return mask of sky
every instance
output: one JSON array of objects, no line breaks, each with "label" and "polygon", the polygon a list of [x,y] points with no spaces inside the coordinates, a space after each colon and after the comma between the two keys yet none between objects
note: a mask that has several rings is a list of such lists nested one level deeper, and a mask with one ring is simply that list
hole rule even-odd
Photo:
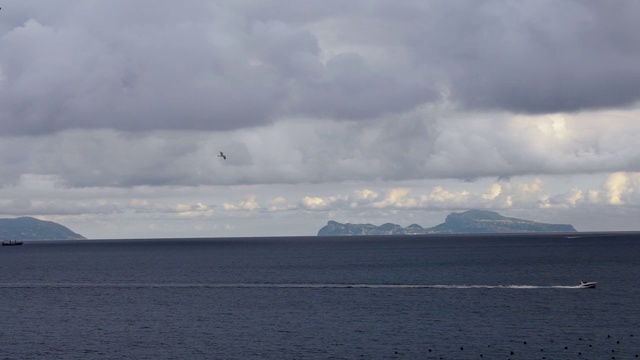
[{"label": "sky", "polygon": [[506,216],[551,223],[572,224],[578,231],[640,231],[640,21],[640,1],[401,0],[300,1],[296,0],[136,0],[2,0],[0,14],[0,218],[27,216],[60,223],[90,239],[136,238],[280,236],[312,236],[331,219],[339,222],[433,226],[443,222],[448,214],[473,209],[492,210]]}]

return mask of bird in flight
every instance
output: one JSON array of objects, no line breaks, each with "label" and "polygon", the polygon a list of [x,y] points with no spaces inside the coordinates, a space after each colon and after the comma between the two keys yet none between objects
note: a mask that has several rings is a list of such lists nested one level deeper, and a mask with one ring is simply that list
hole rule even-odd
[{"label": "bird in flight", "polygon": [[218,157],[220,157],[224,159],[225,161],[226,159],[226,155],[224,155],[222,151],[220,151]]}]

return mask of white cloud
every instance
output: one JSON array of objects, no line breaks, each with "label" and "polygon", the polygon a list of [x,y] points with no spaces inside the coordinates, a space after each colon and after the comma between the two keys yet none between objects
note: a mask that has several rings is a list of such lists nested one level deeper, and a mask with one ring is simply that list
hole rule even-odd
[{"label": "white cloud", "polygon": [[502,186],[498,183],[494,183],[491,187],[487,193],[481,195],[483,199],[488,200],[493,200],[499,196],[502,192]]},{"label": "white cloud", "polygon": [[304,208],[311,210],[325,210],[330,208],[332,204],[336,203],[338,200],[338,198],[334,196],[326,197],[306,196],[302,198],[301,203]]},{"label": "white cloud", "polygon": [[628,187],[629,179],[627,174],[621,173],[615,173],[610,175],[606,182],[605,187],[607,191],[608,199],[608,203],[614,205],[623,205],[624,201],[623,199],[628,191]]},{"label": "white cloud", "polygon": [[635,206],[640,205],[640,173],[636,172],[632,173],[618,172],[609,175],[604,185],[603,191],[607,194],[607,202],[612,205],[623,205],[627,204]]},{"label": "white cloud", "polygon": [[176,205],[175,209],[179,216],[184,217],[190,218],[199,217],[209,217],[213,214],[213,210],[208,206],[200,202],[194,204],[186,204],[182,203]]},{"label": "white cloud", "polygon": [[376,199],[380,196],[379,195],[378,193],[369,189],[364,189],[360,190],[357,190],[353,193],[355,193],[355,197],[356,199],[367,200],[371,200]]},{"label": "white cloud", "polygon": [[584,191],[579,189],[575,188],[571,190],[571,191],[567,198],[568,204],[573,207],[577,206],[579,203],[585,200]]},{"label": "white cloud", "polygon": [[462,205],[467,201],[469,193],[466,191],[460,191],[456,192],[450,191],[446,189],[442,186],[435,186],[431,192],[424,198],[428,202],[436,203],[441,206],[443,204],[451,205],[455,206],[455,204]]}]

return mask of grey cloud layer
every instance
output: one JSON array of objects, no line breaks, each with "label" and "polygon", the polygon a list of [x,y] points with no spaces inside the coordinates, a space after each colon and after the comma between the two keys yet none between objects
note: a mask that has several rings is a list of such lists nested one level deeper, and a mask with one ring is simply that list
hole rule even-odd
[{"label": "grey cloud layer", "polygon": [[7,1],[0,15],[0,130],[2,134],[44,134],[72,128],[108,128],[126,131],[144,131],[158,129],[225,130],[264,125],[284,117],[313,117],[356,120],[403,114],[423,105],[440,101],[443,95],[463,108],[497,109],[526,113],[573,111],[629,105],[640,99],[640,24],[636,18],[640,11],[640,3],[633,1],[598,2],[594,1],[404,1],[399,4],[387,1],[315,2],[291,1],[184,1],[179,4],[166,2],[61,1],[51,4],[36,0]]},{"label": "grey cloud layer", "polygon": [[[50,136],[5,138],[0,142],[0,185],[18,184],[30,176],[50,176],[62,186],[76,188],[90,187],[183,186],[261,184],[291,184],[354,181],[403,181],[413,179],[451,179],[476,180],[482,178],[507,178],[520,175],[569,174],[584,174],[623,171],[640,171],[640,150],[636,145],[640,124],[633,116],[615,119],[617,126],[611,127],[599,120],[581,116],[531,120],[496,115],[451,117],[439,122],[428,120],[420,113],[398,120],[393,118],[368,122],[344,122],[300,121],[280,122],[272,126],[224,133],[186,131],[154,132],[143,135],[108,130],[60,132]],[[216,156],[221,149],[228,155],[226,161]],[[613,119],[612,114],[598,114],[602,118]]]}]

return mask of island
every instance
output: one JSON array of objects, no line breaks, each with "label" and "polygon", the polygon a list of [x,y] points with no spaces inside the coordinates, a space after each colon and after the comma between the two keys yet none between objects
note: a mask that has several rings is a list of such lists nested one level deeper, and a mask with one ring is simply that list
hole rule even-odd
[{"label": "island", "polygon": [[396,224],[388,223],[378,226],[370,224],[359,224],[341,223],[334,221],[330,221],[318,231],[318,236],[347,236],[370,235],[411,235],[434,234],[462,234],[515,233],[524,233],[547,232],[566,233],[577,232],[573,226],[568,224],[549,224],[514,218],[505,217],[494,211],[480,210],[471,210],[460,213],[452,213],[447,216],[444,223],[428,228],[415,224],[404,227]]},{"label": "island", "polygon": [[30,217],[20,217],[11,219],[0,219],[0,239],[5,240],[85,240],[86,238],[81,235],[74,232],[62,225],[51,221],[45,221]]}]

